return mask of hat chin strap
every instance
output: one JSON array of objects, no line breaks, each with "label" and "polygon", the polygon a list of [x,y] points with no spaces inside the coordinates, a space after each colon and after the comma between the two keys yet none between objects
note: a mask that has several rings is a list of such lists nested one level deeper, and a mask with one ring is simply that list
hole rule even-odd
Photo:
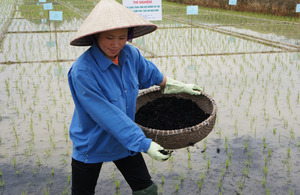
[{"label": "hat chin strap", "polygon": [[98,48],[99,50],[100,48],[98,44],[98,42],[95,36],[97,35],[94,34],[92,35],[90,35],[90,39],[92,40],[93,44],[95,43]]},{"label": "hat chin strap", "polygon": [[133,29],[135,28],[129,28],[128,30],[128,34],[127,41],[131,43],[132,43],[133,35]]},{"label": "hat chin strap", "polygon": [[[132,43],[133,36],[133,32],[134,28],[128,28],[128,32],[127,41],[131,43]],[[97,41],[95,33],[94,35],[90,35],[90,39],[91,39],[93,43],[96,43],[98,48],[100,49],[100,48]]]}]

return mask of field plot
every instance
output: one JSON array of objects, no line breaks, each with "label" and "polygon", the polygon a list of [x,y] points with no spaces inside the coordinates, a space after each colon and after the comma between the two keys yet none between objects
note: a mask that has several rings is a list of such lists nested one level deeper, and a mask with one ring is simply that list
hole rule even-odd
[{"label": "field plot", "polygon": [[[142,54],[157,65],[161,71],[167,75],[183,82],[196,84],[215,99],[218,107],[217,120],[214,129],[206,139],[188,148],[176,150],[167,162],[152,161],[148,154],[144,156],[153,179],[159,187],[159,194],[290,194],[300,194],[300,166],[300,45],[299,25],[298,20],[210,9],[199,8],[199,15],[191,17],[186,15],[186,6],[163,1],[163,21],[154,22],[160,27],[154,33],[133,40],[133,45],[139,48]],[[48,21],[48,11],[44,11],[38,0],[1,0],[0,5],[1,12],[0,54],[0,194],[71,194],[71,166],[72,144],[69,138],[69,127],[74,108],[73,101],[68,87],[67,72],[77,57],[87,49],[86,47],[72,47],[68,44],[84,19],[98,1],[87,0],[67,1],[52,1],[54,10],[63,11],[63,21]],[[113,163],[105,163],[99,177],[96,194],[131,194],[130,188]]]}]

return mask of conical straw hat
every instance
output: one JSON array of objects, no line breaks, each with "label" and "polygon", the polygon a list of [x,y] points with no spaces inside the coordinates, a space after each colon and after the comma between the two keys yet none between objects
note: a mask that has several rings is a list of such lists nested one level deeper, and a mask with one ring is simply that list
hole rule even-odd
[{"label": "conical straw hat", "polygon": [[131,10],[119,3],[114,0],[101,0],[92,11],[85,20],[77,32],[70,44],[74,46],[87,46],[92,45],[93,42],[90,35],[96,34],[100,32],[123,28],[133,28],[133,34],[131,38],[135,38],[152,32],[156,30],[157,26],[143,18],[143,17],[135,13]]}]

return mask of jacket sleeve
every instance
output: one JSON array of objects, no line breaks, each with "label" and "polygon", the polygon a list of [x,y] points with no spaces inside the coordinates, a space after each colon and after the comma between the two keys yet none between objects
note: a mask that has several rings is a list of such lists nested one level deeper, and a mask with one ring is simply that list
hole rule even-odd
[{"label": "jacket sleeve", "polygon": [[151,139],[146,138],[146,137],[142,130],[122,111],[117,107],[108,101],[95,79],[93,79],[94,76],[91,70],[87,68],[75,69],[70,72],[69,83],[71,87],[71,91],[74,99],[80,104],[85,111],[97,124],[110,134],[114,136],[120,143],[130,151],[139,152],[145,152],[150,148]]},{"label": "jacket sleeve", "polygon": [[163,74],[162,74],[154,63],[148,60],[140,54],[139,50],[136,48],[135,58],[136,62],[138,65],[138,76],[140,87],[140,89],[143,89],[148,88],[154,85],[158,85],[162,82],[163,78]]}]

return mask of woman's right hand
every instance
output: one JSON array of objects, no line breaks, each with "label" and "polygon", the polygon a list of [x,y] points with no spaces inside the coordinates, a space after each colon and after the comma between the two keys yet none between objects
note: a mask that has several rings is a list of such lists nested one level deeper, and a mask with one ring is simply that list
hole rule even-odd
[{"label": "woman's right hand", "polygon": [[163,152],[161,151],[165,151],[163,147],[156,143],[157,142],[152,141],[150,145],[150,147],[147,152],[148,155],[152,158],[159,161],[164,161],[170,158],[171,155],[171,151]]}]

